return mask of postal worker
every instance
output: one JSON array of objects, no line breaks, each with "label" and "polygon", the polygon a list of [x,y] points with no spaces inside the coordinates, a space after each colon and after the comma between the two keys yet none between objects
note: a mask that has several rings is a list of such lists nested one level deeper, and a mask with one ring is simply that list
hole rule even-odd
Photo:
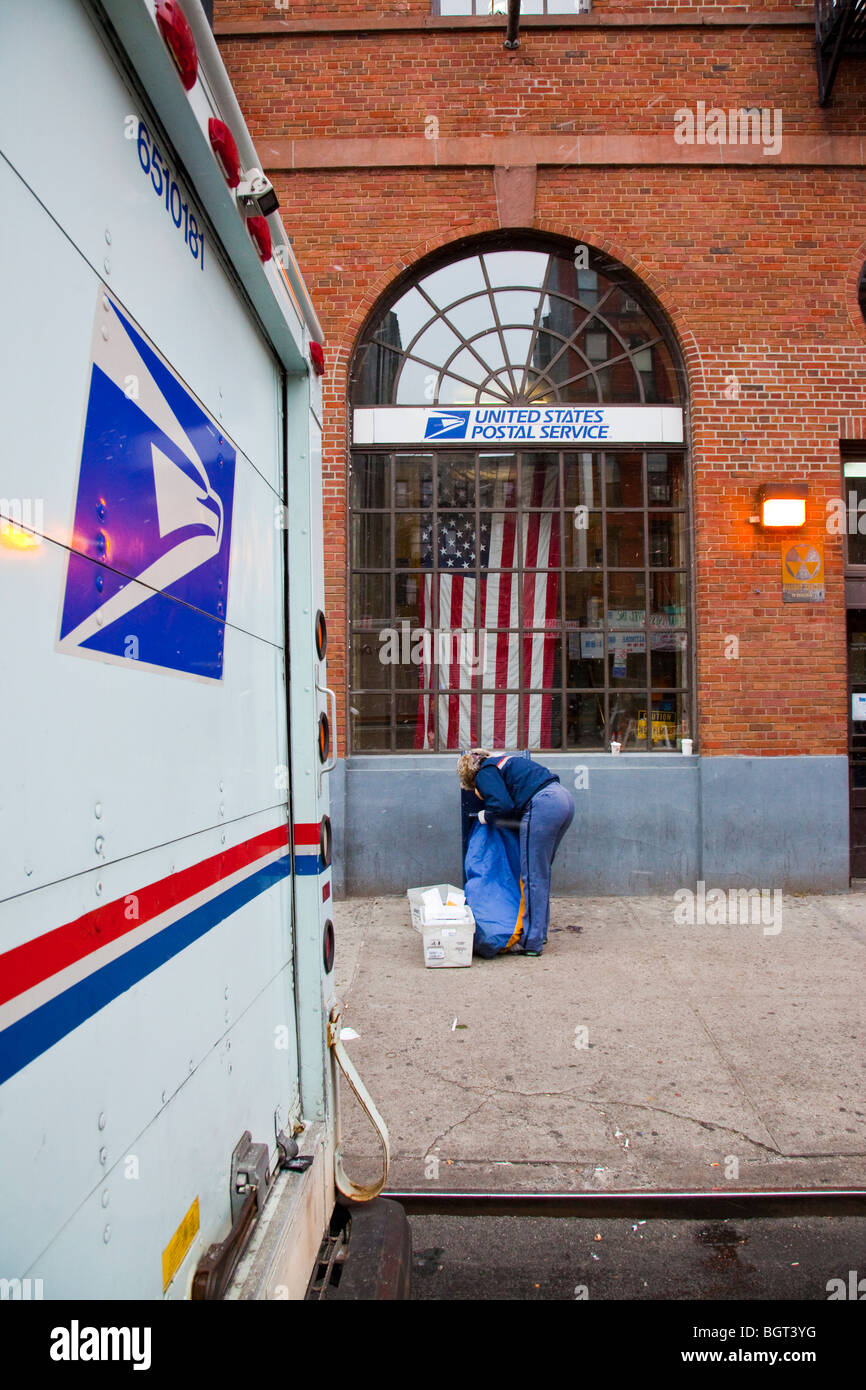
[{"label": "postal worker", "polygon": [[485,803],[477,818],[482,823],[493,827],[500,821],[512,822],[519,818],[520,866],[524,898],[524,929],[518,950],[528,955],[539,956],[548,937],[550,909],[550,884],[553,859],[564,835],[574,816],[574,803],[570,792],[560,784],[558,776],[540,764],[515,754],[492,755],[487,749],[475,749],[459,757],[457,770],[461,787],[473,791]]}]

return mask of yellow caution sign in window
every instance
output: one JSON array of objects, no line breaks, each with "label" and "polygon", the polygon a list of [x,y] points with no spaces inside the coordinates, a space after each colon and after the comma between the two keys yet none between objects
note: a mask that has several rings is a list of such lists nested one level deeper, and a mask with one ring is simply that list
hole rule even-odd
[{"label": "yellow caution sign in window", "polygon": [[[651,742],[665,742],[673,745],[676,741],[677,731],[677,716],[675,711],[654,708],[652,712],[651,731]],[[645,708],[639,709],[636,727],[636,734],[638,739],[645,739],[647,732],[647,712]]]}]

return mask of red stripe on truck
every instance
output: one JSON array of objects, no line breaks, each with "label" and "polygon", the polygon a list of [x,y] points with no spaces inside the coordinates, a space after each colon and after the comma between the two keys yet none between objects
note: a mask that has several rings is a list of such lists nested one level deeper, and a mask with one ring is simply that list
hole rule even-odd
[{"label": "red stripe on truck", "polygon": [[[270,853],[288,844],[288,827],[281,825],[183,870],[129,893],[45,934],[0,955],[0,1005],[169,909]],[[137,899],[134,919],[130,920],[128,914],[132,898]]]}]

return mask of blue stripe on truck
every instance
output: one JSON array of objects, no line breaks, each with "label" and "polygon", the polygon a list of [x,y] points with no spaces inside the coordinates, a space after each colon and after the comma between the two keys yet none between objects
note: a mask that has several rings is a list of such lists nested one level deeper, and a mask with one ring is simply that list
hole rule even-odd
[{"label": "blue stripe on truck", "polygon": [[0,1085],[127,990],[135,985],[253,899],[290,874],[290,857],[286,855],[193,911],[32,1011],[0,1033]]}]

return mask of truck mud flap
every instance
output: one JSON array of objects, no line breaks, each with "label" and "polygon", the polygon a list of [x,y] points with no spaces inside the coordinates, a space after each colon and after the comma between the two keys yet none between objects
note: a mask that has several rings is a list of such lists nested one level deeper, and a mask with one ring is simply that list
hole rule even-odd
[{"label": "truck mud flap", "polygon": [[342,1266],[338,1284],[331,1284],[324,1294],[325,1301],[390,1300],[409,1300],[412,1254],[411,1230],[403,1207],[392,1199],[379,1197],[360,1206],[350,1206],[351,1222],[346,1258]]}]

